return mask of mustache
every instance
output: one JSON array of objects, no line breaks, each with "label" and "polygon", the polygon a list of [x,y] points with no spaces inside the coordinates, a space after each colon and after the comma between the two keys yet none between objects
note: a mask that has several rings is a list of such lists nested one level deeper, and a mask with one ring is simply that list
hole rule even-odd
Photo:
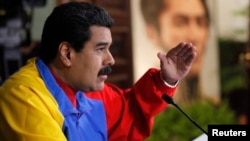
[{"label": "mustache", "polygon": [[112,70],[111,66],[107,66],[103,68],[98,72],[98,76],[103,75],[107,75],[111,73],[112,71]]}]

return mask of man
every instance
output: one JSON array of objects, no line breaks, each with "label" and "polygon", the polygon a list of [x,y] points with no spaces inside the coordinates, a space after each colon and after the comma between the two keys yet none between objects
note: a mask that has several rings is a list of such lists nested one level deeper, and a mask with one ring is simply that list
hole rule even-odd
[{"label": "man", "polygon": [[16,73],[8,78],[0,88],[0,140],[7,141],[19,141],[23,140],[28,141],[84,141],[82,140],[93,141],[130,141],[143,140],[149,136],[151,132],[154,116],[164,109],[165,109],[167,104],[161,99],[163,93],[173,96],[176,85],[189,72],[192,63],[196,56],[196,49],[191,43],[181,43],[176,47],[170,50],[166,55],[161,53],[158,54],[161,64],[161,70],[153,69],[149,69],[145,74],[132,88],[123,90],[111,84],[105,83],[109,73],[112,72],[110,68],[115,62],[109,50],[112,40],[110,29],[113,23],[112,19],[108,13],[102,9],[88,3],[84,3],[70,2],[56,7],[47,19],[42,33],[41,46],[39,50],[38,57],[30,59],[25,66]]},{"label": "man", "polygon": [[177,44],[182,41],[186,42],[190,42],[194,44],[197,48],[198,55],[193,65],[193,66],[185,80],[181,82],[178,90],[178,94],[175,100],[182,103],[189,103],[190,99],[199,99],[201,92],[199,86],[199,76],[201,69],[201,65],[206,43],[208,37],[209,15],[207,6],[204,0],[141,0],[141,9],[143,17],[146,23],[146,28],[149,38],[156,47],[160,50],[165,52],[168,51]]}]

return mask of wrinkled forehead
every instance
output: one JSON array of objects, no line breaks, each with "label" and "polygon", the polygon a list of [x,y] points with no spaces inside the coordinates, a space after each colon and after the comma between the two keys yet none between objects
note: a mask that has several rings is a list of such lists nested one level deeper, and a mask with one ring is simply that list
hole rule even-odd
[{"label": "wrinkled forehead", "polygon": [[92,42],[98,43],[99,42],[107,43],[107,45],[110,45],[112,42],[112,37],[110,28],[108,28],[104,26],[92,25],[94,26],[90,26],[91,37],[90,40]]}]

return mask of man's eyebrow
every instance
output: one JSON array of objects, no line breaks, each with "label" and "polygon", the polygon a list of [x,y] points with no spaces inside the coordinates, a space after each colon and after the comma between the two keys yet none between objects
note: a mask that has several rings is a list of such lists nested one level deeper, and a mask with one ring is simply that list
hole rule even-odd
[{"label": "man's eyebrow", "polygon": [[109,44],[108,42],[99,42],[95,45],[98,46],[105,46]]},{"label": "man's eyebrow", "polygon": [[[176,14],[175,17],[187,18],[191,16],[185,14],[179,13],[180,14]],[[204,14],[200,15],[195,15],[193,16],[192,14],[192,17],[205,18],[206,18],[206,15]]]}]

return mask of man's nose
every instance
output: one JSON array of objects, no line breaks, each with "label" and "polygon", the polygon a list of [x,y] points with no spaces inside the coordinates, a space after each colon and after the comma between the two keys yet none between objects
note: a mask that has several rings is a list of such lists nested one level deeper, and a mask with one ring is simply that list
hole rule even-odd
[{"label": "man's nose", "polygon": [[189,36],[188,34],[187,38],[189,42],[193,42],[199,37],[201,30],[200,32],[197,26],[198,25],[190,24],[188,28],[188,32]]},{"label": "man's nose", "polygon": [[107,56],[105,60],[105,64],[112,65],[116,64],[115,63],[114,57],[112,55],[110,51],[109,53],[108,51]]}]

